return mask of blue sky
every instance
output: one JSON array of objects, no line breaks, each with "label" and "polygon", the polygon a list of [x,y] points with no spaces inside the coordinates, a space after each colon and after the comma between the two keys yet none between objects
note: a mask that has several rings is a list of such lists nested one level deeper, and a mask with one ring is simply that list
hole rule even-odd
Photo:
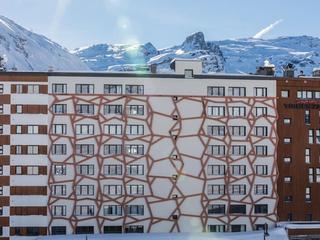
[{"label": "blue sky", "polygon": [[251,37],[272,24],[278,21],[275,27],[261,36],[265,38],[293,35],[309,35],[320,37],[320,16],[319,12],[320,6],[320,0],[267,0],[263,1],[257,0],[0,0],[0,14],[10,18],[20,24],[36,32],[44,35],[70,49],[93,44],[106,42],[113,43],[144,43],[149,41],[159,48],[181,43],[188,34],[197,31],[203,31],[207,40],[219,40],[229,38],[238,38]]}]

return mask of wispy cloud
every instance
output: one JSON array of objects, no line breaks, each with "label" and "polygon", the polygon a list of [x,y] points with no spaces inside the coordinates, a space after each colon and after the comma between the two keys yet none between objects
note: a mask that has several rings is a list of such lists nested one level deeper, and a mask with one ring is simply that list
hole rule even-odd
[{"label": "wispy cloud", "polygon": [[253,36],[254,39],[260,39],[266,34],[269,32],[275,27],[283,21],[283,19],[279,19],[281,20],[278,20],[267,27],[263,29]]},{"label": "wispy cloud", "polygon": [[61,21],[69,5],[71,4],[72,0],[57,0],[56,8],[55,9],[52,22],[51,24],[50,31],[52,35],[55,35],[59,27]]}]

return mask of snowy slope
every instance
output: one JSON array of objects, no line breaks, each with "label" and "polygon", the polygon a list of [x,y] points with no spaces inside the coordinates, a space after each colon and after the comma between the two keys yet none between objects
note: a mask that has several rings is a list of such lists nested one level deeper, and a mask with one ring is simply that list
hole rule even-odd
[{"label": "snowy slope", "polygon": [[50,68],[57,71],[88,71],[89,69],[78,57],[73,55],[56,43],[41,35],[36,34],[22,27],[5,17],[0,16],[0,55],[5,55],[8,60],[6,66],[8,70],[15,68],[19,71],[46,71]]},{"label": "snowy slope", "polygon": [[72,53],[80,57],[82,61],[86,63],[92,70],[101,71],[109,70],[110,71],[127,71],[136,69],[137,64],[157,64],[159,71],[170,71],[169,64],[174,58],[203,59],[204,72],[221,72],[224,68],[224,58],[218,46],[214,44],[205,41],[203,33],[199,32],[191,35],[180,45],[168,48],[158,50],[150,43],[142,45],[130,45],[108,44],[101,44],[83,48],[75,49]]},{"label": "snowy slope", "polygon": [[295,65],[297,72],[304,71],[304,74],[311,75],[313,68],[320,66],[320,39],[307,36],[299,36],[295,37],[282,37],[274,39],[262,40],[264,39],[244,39],[234,40],[214,41],[213,44],[219,45],[226,60],[225,71],[229,73],[244,72],[248,73],[255,72],[257,66],[261,66],[265,59],[269,59],[271,63],[276,64],[277,74],[281,76],[281,67],[288,63],[292,63]]},{"label": "snowy slope", "polygon": [[[274,39],[252,39],[252,38],[233,40],[213,41],[205,41],[203,33],[199,32],[190,36],[180,45],[157,50],[151,43],[144,45],[133,45],[135,46],[104,44],[91,46],[84,49],[77,49],[74,53],[80,57],[92,70],[111,70],[128,71],[136,69],[136,64],[147,64],[156,63],[161,72],[170,71],[169,62],[174,58],[195,58],[203,60],[204,68],[204,72],[250,73],[254,73],[257,67],[263,65],[264,60],[268,59],[277,67],[277,76],[282,74],[281,67],[289,63],[293,63],[296,67],[297,72],[304,71],[304,73],[310,75],[314,67],[320,67],[320,39],[308,36],[286,37],[282,37]],[[134,51],[129,49],[135,49]]]}]

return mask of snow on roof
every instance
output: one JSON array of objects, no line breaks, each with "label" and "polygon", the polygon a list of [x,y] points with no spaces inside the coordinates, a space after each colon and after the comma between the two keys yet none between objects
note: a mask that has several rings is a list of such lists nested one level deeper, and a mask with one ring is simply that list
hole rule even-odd
[{"label": "snow on roof", "polygon": [[[105,235],[101,234],[87,235],[75,235],[47,236],[36,238],[39,240],[106,240],[104,239],[113,240],[175,240],[242,240],[246,239],[251,240],[263,240],[263,231],[255,231],[253,232],[248,232],[226,233],[152,233],[136,234],[132,233],[128,234],[111,234]],[[269,231],[270,236],[270,240],[288,240],[286,232],[283,228],[276,228]]]},{"label": "snow on roof", "polygon": [[320,229],[320,223],[319,221],[303,222],[295,221],[297,222],[281,222],[277,223],[277,226],[286,229]]}]

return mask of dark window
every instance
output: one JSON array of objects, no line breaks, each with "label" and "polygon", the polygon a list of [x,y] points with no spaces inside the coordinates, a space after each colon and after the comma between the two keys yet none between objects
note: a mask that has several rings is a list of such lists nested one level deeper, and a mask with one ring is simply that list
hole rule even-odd
[{"label": "dark window", "polygon": [[3,234],[3,227],[1,225],[0,230],[0,236],[4,235]]},{"label": "dark window", "polygon": [[76,234],[94,234],[94,227],[92,226],[80,226],[76,227]]},{"label": "dark window", "polygon": [[255,230],[259,230],[257,231],[261,230],[264,230],[264,224],[256,224],[255,226]]},{"label": "dark window", "polygon": [[26,236],[39,236],[40,232],[40,229],[37,227],[27,227],[26,230]]},{"label": "dark window", "polygon": [[130,226],[126,226],[125,228],[125,232],[128,233],[143,233],[144,231],[144,226],[142,225],[132,225]]},{"label": "dark window", "polygon": [[104,226],[104,234],[111,234],[118,233],[122,233],[122,226]]},{"label": "dark window", "polygon": [[306,221],[312,221],[312,214],[308,213],[307,215],[306,213]]},{"label": "dark window", "polygon": [[211,86],[210,85],[207,89],[207,92],[208,96],[225,96],[225,87]]},{"label": "dark window", "polygon": [[51,234],[54,235],[66,235],[66,227],[64,226],[53,226],[51,229]]},{"label": "dark window", "polygon": [[225,225],[208,225],[208,232],[225,232]]},{"label": "dark window", "polygon": [[288,213],[287,215],[287,219],[288,221],[292,221],[293,220],[293,216],[292,213]]},{"label": "dark window", "polygon": [[284,199],[285,202],[289,203],[293,201],[293,197],[291,196],[285,196]]},{"label": "dark window", "polygon": [[305,124],[311,124],[310,110],[305,110]]},{"label": "dark window", "polygon": [[212,214],[225,214],[225,205],[223,204],[212,204],[214,205],[209,205],[208,209],[208,213],[209,215]]},{"label": "dark window", "polygon": [[266,204],[256,204],[254,207],[254,212],[257,214],[259,214],[266,213],[264,214],[268,213],[268,205]]},{"label": "dark window", "polygon": [[245,232],[246,230],[246,225],[231,225],[231,232]]},{"label": "dark window", "polygon": [[246,214],[246,205],[230,205],[229,212],[230,213],[242,214]]}]

